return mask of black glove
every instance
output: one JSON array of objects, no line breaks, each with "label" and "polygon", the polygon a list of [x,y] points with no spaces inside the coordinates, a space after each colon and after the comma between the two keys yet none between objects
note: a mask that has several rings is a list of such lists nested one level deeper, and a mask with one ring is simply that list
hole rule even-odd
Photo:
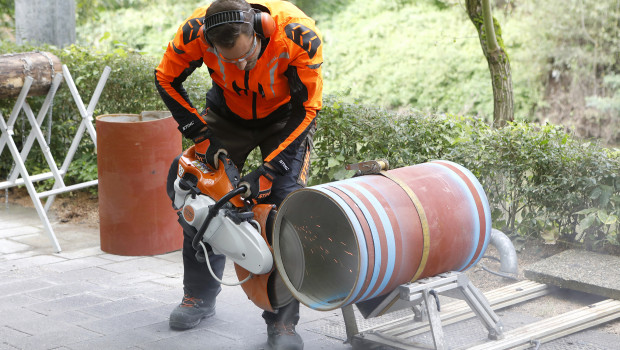
[{"label": "black glove", "polygon": [[262,165],[240,179],[239,187],[244,185],[248,188],[245,193],[240,196],[246,199],[254,199],[259,200],[267,198],[271,193],[272,183],[276,175],[276,171],[264,165]]},{"label": "black glove", "polygon": [[213,136],[213,132],[209,129],[207,129],[200,134],[200,135],[193,139],[195,146],[195,153],[197,158],[203,163],[210,165],[212,168],[217,169],[219,164],[218,158],[220,153],[228,154],[221,143]]}]

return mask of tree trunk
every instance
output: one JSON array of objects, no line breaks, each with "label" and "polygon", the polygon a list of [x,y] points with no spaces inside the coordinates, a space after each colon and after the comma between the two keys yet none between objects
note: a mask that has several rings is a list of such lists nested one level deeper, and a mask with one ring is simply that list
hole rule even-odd
[{"label": "tree trunk", "polygon": [[29,52],[23,53],[0,55],[0,88],[0,99],[5,98],[13,98],[18,96],[23,86],[27,76],[31,76],[34,80],[27,96],[46,95],[51,85],[53,78],[53,74],[63,73],[60,59],[56,56],[48,52]]},{"label": "tree trunk", "polygon": [[491,76],[494,100],[494,108],[493,123],[495,127],[504,127],[508,121],[514,121],[514,102],[510,63],[508,58],[504,50],[501,38],[501,29],[499,24],[491,14],[490,5],[489,0],[466,0],[467,12],[478,32],[481,45],[484,54],[487,60]]}]

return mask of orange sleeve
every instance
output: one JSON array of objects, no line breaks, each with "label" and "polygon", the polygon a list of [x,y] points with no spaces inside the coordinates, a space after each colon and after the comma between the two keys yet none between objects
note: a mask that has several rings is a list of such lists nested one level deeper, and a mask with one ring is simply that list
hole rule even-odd
[{"label": "orange sleeve", "polygon": [[[205,122],[201,115],[193,105],[183,85],[188,76],[192,74],[194,70],[203,64],[203,54],[204,50],[202,42],[200,28],[203,22],[203,17],[195,17],[187,20],[180,26],[173,40],[169,44],[160,63],[155,71],[155,82],[162,99],[179,125],[179,129],[187,138],[194,138],[200,129],[204,126]],[[201,12],[197,10],[195,14]]]},{"label": "orange sleeve", "polygon": [[304,19],[285,25],[286,41],[289,47],[291,62],[286,73],[291,91],[291,102],[296,110],[285,128],[289,131],[288,137],[272,152],[264,160],[285,171],[291,158],[295,156],[297,149],[322,106],[322,97],[323,83],[321,66],[323,62],[322,49],[322,39],[319,32],[314,26],[314,22],[310,19]]}]

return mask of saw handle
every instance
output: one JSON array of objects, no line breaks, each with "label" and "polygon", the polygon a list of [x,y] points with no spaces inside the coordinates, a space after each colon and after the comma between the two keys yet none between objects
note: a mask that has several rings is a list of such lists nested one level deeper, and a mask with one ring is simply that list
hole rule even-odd
[{"label": "saw handle", "polygon": [[[206,218],[198,230],[192,241],[192,247],[197,251],[201,251],[200,242],[201,242],[205,232],[211,221],[215,217],[219,211],[228,201],[234,197],[247,191],[247,188],[244,184],[239,187],[234,189],[225,195],[220,198],[215,204],[210,207]],[[204,257],[208,259],[207,255]]]}]

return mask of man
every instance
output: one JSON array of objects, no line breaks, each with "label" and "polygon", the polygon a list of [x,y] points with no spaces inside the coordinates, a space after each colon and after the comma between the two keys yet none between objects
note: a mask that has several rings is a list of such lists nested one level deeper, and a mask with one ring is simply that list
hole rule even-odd
[{"label": "man", "polygon": [[[217,0],[209,5],[197,9],[179,28],[156,71],[156,83],[159,93],[179,125],[178,129],[184,136],[194,141],[197,155],[202,162],[216,168],[219,153],[225,152],[241,170],[250,151],[259,146],[264,161],[262,165],[251,171],[240,180],[249,187],[243,197],[264,203],[279,205],[289,193],[305,185],[316,117],[322,105],[322,40],[313,20],[287,1],[259,0]],[[184,231],[183,259],[184,263],[184,295],[182,303],[171,312],[170,327],[177,329],[190,329],[215,313],[215,299],[221,288],[208,271],[206,264],[199,262],[191,245],[192,237]],[[303,342],[294,329],[299,319],[299,301],[294,301],[273,313],[265,311],[263,315],[268,327],[268,345],[274,349],[303,349]],[[206,109],[200,114],[190,100],[182,84],[190,74],[204,63],[208,67],[214,86],[206,93]],[[210,253],[208,258],[216,274],[221,278],[226,257]],[[168,183],[169,192],[176,173],[178,157],[172,165]]]}]

